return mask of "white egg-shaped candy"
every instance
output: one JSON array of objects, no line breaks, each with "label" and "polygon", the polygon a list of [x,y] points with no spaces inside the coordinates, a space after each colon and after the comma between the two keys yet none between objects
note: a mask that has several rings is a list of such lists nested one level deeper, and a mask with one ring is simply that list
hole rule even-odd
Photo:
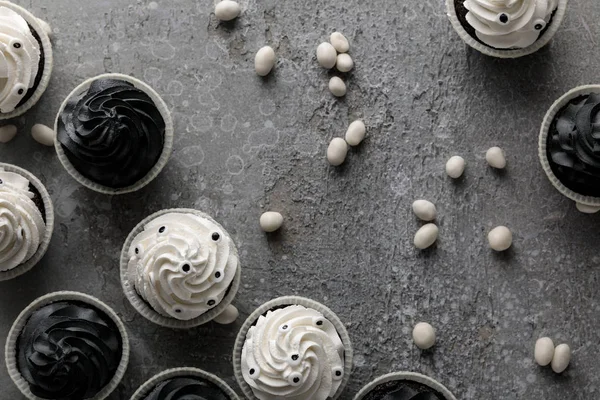
[{"label": "white egg-shaped candy", "polygon": [[458,156],[453,156],[447,161],[446,166],[446,171],[447,175],[454,179],[461,177],[464,172],[465,168],[465,161],[462,157]]},{"label": "white egg-shaped candy", "polygon": [[561,373],[566,370],[570,362],[571,358],[571,350],[568,344],[559,344],[555,349],[553,358],[551,362],[551,366],[552,370],[556,373]]},{"label": "white egg-shaped candy", "polygon": [[215,16],[221,21],[230,21],[236,18],[240,15],[241,11],[241,7],[236,1],[228,0],[223,0],[218,3],[215,7]]},{"label": "white egg-shaped candy", "polygon": [[436,334],[434,329],[429,323],[421,322],[416,325],[413,330],[412,334],[415,345],[419,348],[423,350],[429,349],[435,345],[436,339]]},{"label": "white egg-shaped candy", "polygon": [[283,223],[283,217],[280,213],[276,212],[266,212],[261,215],[260,220],[260,226],[264,232],[274,232],[280,229]]},{"label": "white egg-shaped candy", "polygon": [[486,160],[491,167],[498,169],[504,169],[506,166],[506,158],[504,152],[501,148],[497,147],[491,147],[486,153]]},{"label": "white egg-shaped candy", "polygon": [[55,131],[51,128],[45,125],[41,124],[35,124],[32,128],[31,133],[32,137],[39,143],[46,146],[53,146],[55,138]]},{"label": "white egg-shaped candy", "polygon": [[366,126],[362,120],[358,120],[353,122],[349,125],[348,129],[345,135],[346,142],[352,146],[356,146],[360,144],[364,139],[366,135]]},{"label": "white egg-shaped candy", "polygon": [[0,128],[0,143],[6,143],[10,141],[16,136],[17,132],[17,127],[14,125],[6,125],[1,127]]},{"label": "white egg-shaped candy", "polygon": [[330,43],[324,42],[317,47],[317,60],[320,65],[324,68],[329,69],[333,68],[336,64],[337,60],[337,53],[334,47]]},{"label": "white egg-shaped candy", "polygon": [[348,41],[344,35],[339,32],[335,32],[330,35],[330,42],[336,50],[337,52],[341,53],[345,53],[349,51],[350,46]]},{"label": "white egg-shaped candy", "polygon": [[413,212],[418,218],[424,221],[433,221],[437,215],[437,211],[435,206],[432,202],[425,200],[421,199],[415,201],[412,205]]},{"label": "white egg-shaped candy", "polygon": [[433,245],[436,241],[438,237],[439,233],[439,229],[434,223],[430,223],[423,226],[419,229],[415,235],[414,239],[414,243],[415,247],[422,250],[428,248]]},{"label": "white egg-shaped candy", "polygon": [[338,55],[337,56],[336,67],[338,71],[346,73],[352,70],[354,66],[354,63],[350,55],[343,53]]},{"label": "white egg-shaped candy", "polygon": [[256,73],[260,76],[265,76],[269,74],[272,70],[275,65],[276,57],[273,48],[269,46],[265,46],[258,51],[255,57],[255,67]]},{"label": "white egg-shaped candy", "polygon": [[549,337],[544,337],[537,340],[535,345],[534,356],[536,362],[541,366],[546,366],[550,364],[554,356],[555,348],[553,341]]},{"label": "white egg-shaped candy", "polygon": [[330,80],[329,85],[329,89],[333,95],[337,97],[341,97],[345,96],[347,92],[347,88],[346,85],[342,79],[334,76]]},{"label": "white egg-shaped candy", "polygon": [[348,146],[345,140],[340,138],[334,138],[330,143],[327,152],[327,158],[330,164],[334,166],[338,166],[342,164],[345,160],[347,155],[348,150]]},{"label": "white egg-shaped candy", "polygon": [[488,237],[489,244],[492,249],[496,251],[505,251],[511,247],[513,238],[512,233],[506,226],[500,226],[495,228],[489,232]]},{"label": "white egg-shaped candy", "polygon": [[600,211],[600,207],[587,205],[577,202],[576,203],[576,207],[579,212],[586,214],[594,214],[599,212]]},{"label": "white egg-shaped candy", "polygon": [[235,322],[239,315],[239,311],[236,307],[232,305],[228,305],[224,311],[213,319],[213,321],[219,324],[226,325],[230,324],[234,322]]}]

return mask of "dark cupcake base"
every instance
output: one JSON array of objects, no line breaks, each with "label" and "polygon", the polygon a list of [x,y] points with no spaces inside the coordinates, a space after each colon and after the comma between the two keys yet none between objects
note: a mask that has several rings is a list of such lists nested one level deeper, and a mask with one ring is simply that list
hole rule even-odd
[{"label": "dark cupcake base", "polygon": [[428,386],[411,380],[396,380],[387,382],[377,386],[361,400],[381,400],[387,395],[399,389],[408,387],[419,394],[424,393],[433,395],[442,400],[447,400],[445,396]]},{"label": "dark cupcake base", "polygon": [[45,207],[42,196],[36,187],[30,183],[29,186],[29,191],[33,193],[35,196],[31,199],[34,203],[41,213],[44,222],[46,222],[46,214]]}]

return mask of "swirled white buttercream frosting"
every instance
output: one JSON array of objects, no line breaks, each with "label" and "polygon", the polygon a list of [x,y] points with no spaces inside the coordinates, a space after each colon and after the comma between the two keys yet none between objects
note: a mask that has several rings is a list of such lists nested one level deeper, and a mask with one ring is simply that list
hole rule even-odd
[{"label": "swirled white buttercream frosting", "polygon": [[21,101],[29,89],[33,87],[38,73],[41,54],[39,43],[33,35],[27,21],[16,12],[6,7],[0,7],[0,112],[5,113],[13,111]]},{"label": "swirled white buttercream frosting", "polygon": [[238,265],[237,251],[229,235],[219,225],[208,219],[192,213],[168,213],[155,218],[145,226],[143,231],[135,237],[129,249],[128,275],[139,295],[159,314],[181,320],[192,320],[218,305],[223,299],[235,276]]},{"label": "swirled white buttercream frosting", "polygon": [[254,326],[249,329],[241,354],[241,366],[244,379],[252,389],[255,396],[261,400],[324,400],[335,395],[342,382],[344,371],[344,346],[333,324],[316,310],[297,305],[293,305],[267,313],[260,317]]},{"label": "swirled white buttercream frosting", "polygon": [[464,5],[467,10],[466,20],[475,30],[477,38],[489,46],[500,49],[507,49],[524,48],[533,44],[539,37],[541,32],[550,21],[552,14],[557,7],[559,0],[465,0]]},{"label": "swirled white buttercream frosting", "polygon": [[8,271],[28,261],[37,251],[45,232],[45,223],[41,212],[32,200],[34,194],[29,191],[29,180],[19,174],[6,171],[0,167],[0,271]]}]

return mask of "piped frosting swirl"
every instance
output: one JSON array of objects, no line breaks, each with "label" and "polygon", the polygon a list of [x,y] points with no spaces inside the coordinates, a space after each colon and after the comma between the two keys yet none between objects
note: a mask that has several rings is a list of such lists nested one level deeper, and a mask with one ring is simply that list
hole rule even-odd
[{"label": "piped frosting swirl", "polygon": [[102,78],[94,81],[86,92],[72,97],[67,102],[59,118],[57,137],[68,159],[78,172],[92,181],[111,188],[123,188],[133,185],[147,175],[159,160],[164,148],[165,122],[155,103],[150,96],[130,83],[123,80]]},{"label": "piped frosting swirl", "polygon": [[193,377],[179,377],[162,382],[144,399],[146,400],[230,400],[230,397],[225,394],[219,387],[210,382]]},{"label": "piped frosting swirl", "polygon": [[241,365],[243,377],[259,400],[324,400],[335,395],[341,384],[344,376],[344,346],[333,324],[316,310],[297,305],[294,305],[268,312],[257,320],[256,324],[249,329],[241,354]]},{"label": "piped frosting swirl", "polygon": [[83,303],[73,302],[56,302],[40,308],[31,315],[17,341],[18,359],[18,367],[22,377],[29,383],[32,394],[45,399],[78,400],[92,398],[113,379],[122,357],[122,338],[116,324],[105,314],[93,307]]},{"label": "piped frosting swirl", "polygon": [[214,308],[223,300],[235,276],[238,266],[238,260],[235,245],[227,232],[213,221],[192,213],[169,213],[157,217],[146,225],[143,231],[135,237],[129,250],[128,276],[140,296],[159,314],[181,320],[191,320]]},{"label": "piped frosting swirl", "polygon": [[464,7],[469,11],[466,15],[466,20],[475,30],[477,38],[486,45],[499,49],[515,49],[528,47],[536,41],[549,22],[558,5],[558,0],[465,0]]},{"label": "piped frosting swirl", "polygon": [[32,200],[34,194],[29,189],[30,182],[24,177],[16,173],[6,171],[0,167],[0,271],[8,271],[28,261],[37,251],[45,233],[46,226],[41,212]]}]

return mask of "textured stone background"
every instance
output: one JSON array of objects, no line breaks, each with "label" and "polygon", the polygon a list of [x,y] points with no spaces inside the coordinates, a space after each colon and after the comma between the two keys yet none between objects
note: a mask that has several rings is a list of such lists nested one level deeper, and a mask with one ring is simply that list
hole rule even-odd
[{"label": "textured stone background", "polygon": [[[196,366],[218,374],[235,387],[230,356],[237,329],[252,310],[271,298],[295,293],[326,303],[346,322],[357,352],[354,372],[343,399],[349,399],[373,377],[395,370],[419,371],[443,381],[461,399],[513,399],[536,400],[593,399],[600,398],[598,271],[599,216],[582,215],[550,185],[537,161],[537,134],[544,114],[555,99],[576,85],[599,82],[600,1],[571,0],[566,20],[551,45],[531,57],[504,61],[487,58],[467,48],[451,28],[441,0],[306,0],[302,1],[242,0],[245,11],[237,22],[220,26],[212,14],[212,1],[32,0],[18,1],[54,27],[55,70],[48,91],[36,107],[16,122],[21,130],[15,141],[0,147],[0,160],[25,167],[40,177],[52,194],[58,218],[51,246],[42,263],[23,277],[0,284],[0,337],[4,338],[19,311],[41,294],[64,289],[87,292],[111,304],[127,323],[134,347],[128,373],[112,399],[127,399],[146,378],[170,366]],[[232,326],[209,325],[183,332],[161,329],[137,314],[122,295],[117,262],[125,235],[145,216],[162,208],[195,207],[211,214],[225,226],[237,241],[243,266],[243,284],[236,302],[243,316]],[[175,152],[165,171],[150,185],[136,194],[110,198],[84,189],[63,171],[52,148],[42,148],[28,134],[33,123],[52,124],[61,101],[83,79],[105,72],[122,72],[145,80],[158,90],[172,109],[176,130]],[[349,95],[337,101],[327,91],[328,73],[316,66],[315,47],[334,30],[342,30],[351,40],[356,69],[349,75]],[[420,224],[409,211],[413,200],[423,197],[438,204],[441,237],[435,249],[418,253],[411,241]],[[574,352],[572,367],[560,377],[532,362],[534,340],[544,334],[571,345]],[[344,167],[332,169],[323,158],[330,138],[343,135],[350,120],[365,118],[370,135],[360,148],[352,150]],[[508,255],[495,255],[486,247],[486,232],[499,223],[514,229],[515,247]],[[439,341],[434,350],[422,353],[411,344],[411,327],[420,320],[430,321],[438,330]],[[253,74],[254,51],[267,43],[275,48],[279,59],[275,73],[264,81]],[[258,229],[258,217],[265,209],[281,210],[287,219],[282,233],[267,237]],[[505,174],[495,173],[485,166],[484,152],[495,144],[507,150],[509,166]],[[445,160],[458,153],[469,162],[464,179],[454,183],[442,172]],[[2,365],[0,379],[3,400],[21,398]]]}]

